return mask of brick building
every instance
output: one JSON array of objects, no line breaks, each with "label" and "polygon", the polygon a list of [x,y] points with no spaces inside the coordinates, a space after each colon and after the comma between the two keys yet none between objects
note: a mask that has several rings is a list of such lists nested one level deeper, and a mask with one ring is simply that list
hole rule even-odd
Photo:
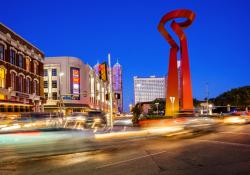
[{"label": "brick building", "polygon": [[43,111],[44,96],[43,87],[43,68],[44,56],[43,52],[28,42],[20,36],[4,25],[0,23],[0,112],[25,112],[34,111],[36,112]]}]

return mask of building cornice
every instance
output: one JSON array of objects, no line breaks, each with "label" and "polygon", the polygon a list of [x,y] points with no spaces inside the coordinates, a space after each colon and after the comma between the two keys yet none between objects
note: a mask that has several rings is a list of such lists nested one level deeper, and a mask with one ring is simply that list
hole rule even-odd
[{"label": "building cornice", "polygon": [[19,50],[23,52],[27,55],[43,63],[44,62],[44,58],[39,54],[35,53],[33,49],[31,49],[31,50],[26,47],[28,46],[22,45],[21,46],[20,42],[15,40],[11,38],[10,33],[9,36],[7,32],[7,34],[4,34],[4,33],[0,31],[0,41],[5,42],[11,45],[11,48],[17,52],[17,50]]}]

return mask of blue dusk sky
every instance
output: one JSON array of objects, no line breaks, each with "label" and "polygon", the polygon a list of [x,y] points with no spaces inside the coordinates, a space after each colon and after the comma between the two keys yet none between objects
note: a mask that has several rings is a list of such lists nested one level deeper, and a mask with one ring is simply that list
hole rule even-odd
[{"label": "blue dusk sky", "polygon": [[81,58],[85,62],[92,66],[98,61],[107,61],[107,53],[111,52],[113,64],[118,59],[123,68],[124,106],[127,111],[129,103],[133,102],[133,76],[148,76],[152,75],[163,76],[167,74],[169,55],[169,46],[157,30],[157,26],[162,16],[172,10],[182,8],[193,10],[196,14],[196,18],[194,22],[185,32],[187,36],[188,42],[193,92],[194,98],[203,99],[206,95],[206,83],[209,83],[209,97],[215,97],[225,91],[241,86],[250,85],[250,75],[249,71],[250,67],[250,1],[246,0],[67,0],[42,0],[38,1],[32,0],[10,0],[1,2],[0,21],[30,42],[42,50],[46,56],[72,56]]}]

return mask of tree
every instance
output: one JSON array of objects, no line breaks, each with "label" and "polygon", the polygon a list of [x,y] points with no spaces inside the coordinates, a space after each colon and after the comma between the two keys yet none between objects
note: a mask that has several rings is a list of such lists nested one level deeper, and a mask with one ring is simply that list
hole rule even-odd
[{"label": "tree", "polygon": [[132,109],[132,113],[136,116],[140,116],[140,115],[142,112],[142,105],[139,103],[137,103]]},{"label": "tree", "polygon": [[200,105],[201,101],[195,98],[194,97],[193,102],[194,107],[196,107]]},{"label": "tree", "polygon": [[244,108],[250,105],[250,86],[245,86],[243,87],[235,88],[230,90],[230,91],[225,92],[218,96],[214,99],[214,104],[218,106],[227,106],[228,104],[232,106],[236,106],[242,108]]},{"label": "tree", "polygon": [[166,105],[165,99],[159,98],[158,98],[153,101],[152,102],[150,106],[153,112],[156,113],[157,111],[157,102],[158,104],[158,114],[160,114],[165,111],[165,103]]},{"label": "tree", "polygon": [[131,112],[132,110],[133,115],[133,119],[132,120],[134,124],[137,124],[139,119],[139,117],[143,110],[142,109],[142,105],[139,103],[138,103],[132,108]]}]

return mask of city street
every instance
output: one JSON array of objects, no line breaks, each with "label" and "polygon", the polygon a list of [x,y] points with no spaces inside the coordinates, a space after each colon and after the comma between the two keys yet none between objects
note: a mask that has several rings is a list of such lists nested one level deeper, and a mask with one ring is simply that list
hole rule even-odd
[{"label": "city street", "polygon": [[218,128],[217,132],[203,134],[176,136],[135,137],[132,139],[91,141],[85,132],[77,132],[33,133],[21,135],[20,137],[31,137],[37,138],[39,133],[48,142],[36,143],[33,141],[19,144],[22,140],[16,140],[14,144],[8,145],[7,139],[5,145],[1,142],[1,153],[0,174],[82,174],[169,174],[173,175],[186,174],[245,174],[250,174],[250,125],[229,125]]}]

